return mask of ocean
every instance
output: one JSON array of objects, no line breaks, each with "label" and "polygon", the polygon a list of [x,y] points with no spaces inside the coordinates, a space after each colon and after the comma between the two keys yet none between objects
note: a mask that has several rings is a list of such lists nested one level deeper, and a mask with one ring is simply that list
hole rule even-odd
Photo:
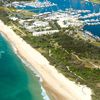
[{"label": "ocean", "polygon": [[[85,22],[86,22],[86,23],[83,29],[84,31],[88,31],[92,33],[92,34],[100,37],[100,4],[98,4],[91,2],[87,0],[47,0],[50,1],[52,3],[58,4],[56,5],[58,6],[46,7],[40,8],[36,8],[29,6],[17,6],[17,9],[29,10],[34,12],[37,13],[51,12],[55,12],[60,10],[65,11],[67,9],[72,10],[73,8],[74,12],[75,13],[77,14],[75,15],[80,14],[79,18],[80,17],[83,17],[83,18],[78,20],[83,20]],[[86,13],[80,12],[82,13],[76,13],[77,10],[86,11],[90,11]],[[37,1],[43,2],[46,0],[39,0]],[[90,16],[90,14],[94,14],[92,15],[94,16]],[[89,20],[88,24],[87,22],[85,21]],[[98,14],[99,15],[95,15],[94,13]],[[88,17],[89,18],[84,18],[85,17],[84,16]]]},{"label": "ocean", "polygon": [[6,39],[0,35],[0,100],[44,100],[42,94],[41,96],[42,91],[41,86],[39,80],[38,76],[37,78],[36,75],[31,71],[30,71],[22,61],[15,53],[12,48],[12,47]]}]

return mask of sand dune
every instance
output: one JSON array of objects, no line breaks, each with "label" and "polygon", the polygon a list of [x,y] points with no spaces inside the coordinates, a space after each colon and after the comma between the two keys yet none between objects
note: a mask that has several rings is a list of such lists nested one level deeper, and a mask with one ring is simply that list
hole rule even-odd
[{"label": "sand dune", "polygon": [[[7,38],[10,42],[11,43],[14,45],[17,50],[18,54],[22,57],[33,66],[32,67],[31,69],[35,69],[41,77],[43,80],[43,85],[46,90],[50,92],[49,93],[56,99],[54,100],[91,100],[91,90],[85,86],[82,86],[77,85],[73,82],[66,78],[55,69],[53,65],[52,67],[44,56],[43,56],[37,51],[28,44],[21,38],[13,32],[13,30],[8,27],[9,26],[4,25],[2,21],[0,21],[0,32],[2,32]],[[84,89],[82,88],[84,87]]]}]

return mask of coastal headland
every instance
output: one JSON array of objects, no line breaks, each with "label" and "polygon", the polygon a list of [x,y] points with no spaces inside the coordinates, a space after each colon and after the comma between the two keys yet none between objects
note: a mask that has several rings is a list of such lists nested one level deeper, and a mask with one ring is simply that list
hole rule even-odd
[{"label": "coastal headland", "polygon": [[37,51],[28,44],[21,38],[11,29],[7,26],[1,21],[0,22],[0,32],[4,34],[6,36],[10,43],[14,45],[17,50],[18,54],[29,63],[32,65],[32,69],[35,69],[43,80],[43,85],[48,92],[53,96],[55,100],[91,100],[91,91],[90,89],[86,87],[85,86],[84,91],[83,93],[83,88],[84,86],[77,85],[73,82],[63,76],[62,74],[58,73],[58,72],[54,67],[49,64],[49,61]]}]

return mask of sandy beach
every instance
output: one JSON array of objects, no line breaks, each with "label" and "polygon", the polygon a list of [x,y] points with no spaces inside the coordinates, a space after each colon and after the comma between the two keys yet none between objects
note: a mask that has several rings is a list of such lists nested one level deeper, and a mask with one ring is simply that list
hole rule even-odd
[{"label": "sandy beach", "polygon": [[6,37],[9,41],[9,42],[13,44],[17,50],[18,54],[29,63],[33,66],[32,67],[31,69],[35,69],[43,80],[43,85],[46,90],[53,96],[55,100],[91,100],[91,89],[87,88],[89,87],[84,86],[80,85],[82,86],[76,84],[63,76],[63,75],[56,70],[54,66],[50,65],[48,60],[37,51],[28,44],[21,38],[19,38],[21,37],[15,34],[17,33],[13,33],[15,32],[7,26],[1,21],[0,22],[0,32],[2,32]]}]

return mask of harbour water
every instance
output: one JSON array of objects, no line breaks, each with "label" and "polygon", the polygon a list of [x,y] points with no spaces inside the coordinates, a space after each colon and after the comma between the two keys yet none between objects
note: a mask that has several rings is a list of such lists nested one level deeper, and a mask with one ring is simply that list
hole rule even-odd
[{"label": "harbour water", "polygon": [[[72,16],[76,15],[80,15],[78,16],[79,20],[85,21],[84,22],[85,24],[83,29],[86,31],[88,31],[92,33],[92,34],[100,37],[100,4],[98,4],[91,2],[87,0],[47,0],[50,1],[52,3],[57,4],[54,6],[46,7],[40,8],[42,7],[38,8],[40,7],[36,8],[31,6],[26,5],[28,6],[17,6],[18,9],[30,10],[31,11],[38,13],[50,12],[61,11],[66,11],[66,9],[69,11],[73,11],[74,15]],[[37,1],[43,2],[46,0],[39,0]],[[88,20],[90,21],[87,21]]]},{"label": "harbour water", "polygon": [[39,81],[39,77],[38,79],[33,72],[30,71],[17,55],[16,55],[8,41],[0,35],[0,100],[44,100],[42,95],[40,94],[44,94],[42,92],[41,86]]}]

